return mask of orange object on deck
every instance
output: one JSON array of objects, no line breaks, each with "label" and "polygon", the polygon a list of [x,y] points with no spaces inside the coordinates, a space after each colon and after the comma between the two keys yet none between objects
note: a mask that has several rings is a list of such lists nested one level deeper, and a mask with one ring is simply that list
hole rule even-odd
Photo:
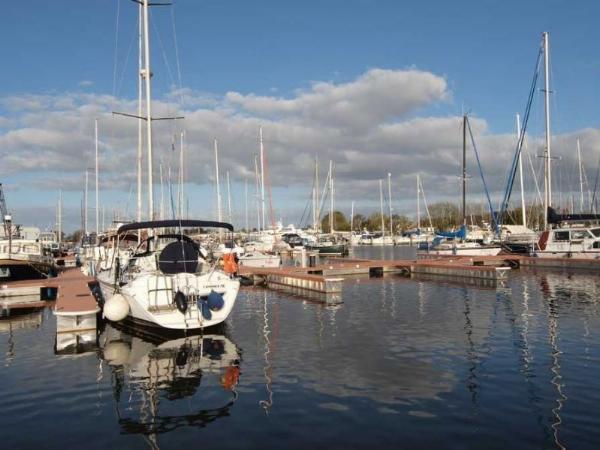
[{"label": "orange object on deck", "polygon": [[236,255],[233,253],[225,253],[227,254],[223,254],[224,271],[229,274],[234,274],[238,272],[238,265],[236,261]]}]

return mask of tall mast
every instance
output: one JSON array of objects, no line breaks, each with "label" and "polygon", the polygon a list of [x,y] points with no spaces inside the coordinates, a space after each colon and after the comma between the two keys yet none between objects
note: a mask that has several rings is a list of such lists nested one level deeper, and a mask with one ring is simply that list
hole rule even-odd
[{"label": "tall mast", "polygon": [[57,208],[58,221],[57,219],[58,225],[57,223],[58,233],[58,243],[62,243],[62,189],[59,189],[58,210]]},{"label": "tall mast", "polygon": [[315,232],[318,232],[320,228],[320,199],[319,178],[318,157],[319,156],[315,155],[315,180],[316,202],[316,223]]},{"label": "tall mast", "polygon": [[318,175],[317,172],[317,160],[315,155],[315,165],[314,178],[312,194],[312,212],[313,220],[312,227],[316,232],[317,226],[317,222],[318,206],[317,208],[318,200],[318,189],[316,185]]},{"label": "tall mast", "polygon": [[548,229],[548,207],[552,206],[551,173],[551,141],[550,118],[550,113],[549,96],[550,92],[549,83],[549,36],[547,31],[543,33],[544,58],[545,80],[544,96],[545,98],[545,119],[546,141],[544,156],[544,179],[545,183],[544,192],[544,209],[543,213],[544,221],[543,220],[544,229]]},{"label": "tall mast", "polygon": [[248,207],[248,180],[249,179],[245,178],[245,229],[247,234],[249,232]]},{"label": "tall mast", "polygon": [[350,226],[350,230],[352,233],[353,229],[354,211],[354,201],[352,201],[351,204],[351,211]]},{"label": "tall mast", "polygon": [[329,216],[330,222],[330,233],[334,233],[334,192],[333,169],[333,164],[331,159],[330,161],[330,165],[329,170],[330,174],[329,179],[330,177],[330,218]]},{"label": "tall mast", "polygon": [[220,189],[219,176],[218,150],[218,145],[216,137],[214,140],[215,164],[215,180],[216,184],[217,206],[217,221],[222,222],[221,199]]},{"label": "tall mast", "polygon": [[[523,177],[522,156],[522,149],[519,153],[519,163],[518,161],[519,167],[520,183],[521,199],[522,221],[523,226],[527,226],[526,221],[526,209],[524,193],[524,181]],[[517,112],[516,117],[517,137],[518,141],[520,139],[521,129],[520,116]]]},{"label": "tall mast", "polygon": [[260,181],[259,170],[258,155],[254,154],[255,177],[256,209],[257,227],[257,231],[260,232],[261,230],[261,225],[260,202]]},{"label": "tall mast", "polygon": [[[142,100],[143,90],[143,50],[142,46],[143,38],[143,8],[140,2],[138,10],[138,23],[138,85],[138,134],[137,161],[137,221],[141,223],[142,217],[142,163],[143,141],[143,129],[142,108],[143,98]],[[141,237],[141,233],[137,235]]]},{"label": "tall mast", "polygon": [[417,173],[417,231],[420,231],[420,175],[421,174]]},{"label": "tall mast", "polygon": [[261,191],[260,195],[261,203],[261,207],[262,229],[266,229],[265,214],[265,193],[264,162],[264,152],[263,137],[262,126],[260,126],[259,129],[260,158],[260,185]]},{"label": "tall mast", "polygon": [[383,211],[383,192],[382,181],[380,178],[379,182],[380,198],[380,207],[381,225],[382,237],[385,236],[384,216]]},{"label": "tall mast", "polygon": [[232,213],[231,198],[230,177],[229,170],[227,170],[226,173],[227,188],[228,202],[228,219],[229,223],[232,223]]},{"label": "tall mast", "polygon": [[180,145],[179,178],[179,197],[178,201],[179,205],[179,217],[183,219],[184,211],[183,213],[184,207],[184,132],[180,132]]},{"label": "tall mast", "polygon": [[392,208],[391,186],[391,173],[388,173],[388,191],[389,209],[390,229],[390,235],[393,236],[394,234],[393,229]]},{"label": "tall mast", "polygon": [[99,234],[99,183],[98,150],[98,121],[99,120],[95,119],[95,210],[96,232],[96,238]]},{"label": "tall mast", "polygon": [[463,226],[466,226],[466,136],[467,120],[467,116],[465,113],[463,116],[463,142],[462,165],[462,222]]},{"label": "tall mast", "polygon": [[84,206],[84,236],[86,236],[87,238],[88,232],[88,181],[89,173],[88,175],[88,170],[86,167],[85,174],[85,185]]},{"label": "tall mast", "polygon": [[584,211],[584,202],[583,181],[583,173],[581,156],[580,145],[580,141],[578,137],[577,139],[577,149],[579,168],[580,191],[580,212],[583,213]]},{"label": "tall mast", "polygon": [[154,220],[153,190],[153,168],[152,145],[152,126],[151,103],[151,83],[150,54],[149,29],[148,24],[148,8],[149,4],[148,0],[143,0],[144,50],[144,59],[145,67],[143,72],[143,76],[145,80],[146,106],[147,148],[148,166],[148,220]]},{"label": "tall mast", "polygon": [[161,161],[159,164],[160,190],[160,199],[159,212],[159,216],[160,220],[164,220],[165,216],[164,215],[164,197],[163,176],[163,166]]}]

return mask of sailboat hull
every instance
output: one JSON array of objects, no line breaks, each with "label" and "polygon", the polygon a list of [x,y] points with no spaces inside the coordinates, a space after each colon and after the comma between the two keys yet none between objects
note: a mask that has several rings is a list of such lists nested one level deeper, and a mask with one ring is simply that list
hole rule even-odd
[{"label": "sailboat hull", "polygon": [[[144,325],[176,330],[188,330],[205,328],[217,325],[225,321],[233,308],[240,286],[239,281],[219,272],[214,272],[210,274],[199,275],[182,273],[171,276],[159,275],[142,276],[137,278],[129,285],[121,287],[119,292],[126,300],[129,306],[129,312],[127,320]],[[223,306],[218,310],[211,310],[206,306],[199,308],[198,299],[202,305],[202,299],[207,297],[212,291],[221,295],[223,299]],[[100,285],[105,299],[109,299],[116,291],[115,284],[104,280],[99,276]],[[174,297],[178,290],[186,295],[187,303],[187,310],[182,314],[175,304]]]}]

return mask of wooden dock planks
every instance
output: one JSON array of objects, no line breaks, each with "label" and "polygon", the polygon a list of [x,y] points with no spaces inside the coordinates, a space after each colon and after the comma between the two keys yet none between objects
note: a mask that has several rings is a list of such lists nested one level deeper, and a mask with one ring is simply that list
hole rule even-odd
[{"label": "wooden dock planks", "polygon": [[90,289],[90,284],[95,282],[95,278],[84,275],[79,268],[67,268],[58,275],[55,279],[55,285],[58,290],[55,309],[55,313],[83,313],[91,311],[98,312],[97,302]]}]

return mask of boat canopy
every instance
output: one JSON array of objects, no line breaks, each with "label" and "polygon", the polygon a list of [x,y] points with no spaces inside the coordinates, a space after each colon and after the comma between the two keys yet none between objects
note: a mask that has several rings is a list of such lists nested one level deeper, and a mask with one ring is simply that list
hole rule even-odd
[{"label": "boat canopy", "polygon": [[128,223],[119,227],[118,232],[120,234],[126,231],[144,229],[167,228],[183,227],[192,228],[223,228],[233,232],[234,228],[232,224],[214,221],[192,220],[185,220],[163,220],[139,222]]},{"label": "boat canopy", "polygon": [[437,232],[436,235],[448,238],[458,238],[464,240],[466,239],[467,233],[466,226],[462,225],[459,229],[459,230],[452,232]]},{"label": "boat canopy", "polygon": [[600,220],[600,214],[558,214],[552,207],[548,207],[548,223],[554,224],[558,224],[562,222],[577,221],[596,221]]}]

